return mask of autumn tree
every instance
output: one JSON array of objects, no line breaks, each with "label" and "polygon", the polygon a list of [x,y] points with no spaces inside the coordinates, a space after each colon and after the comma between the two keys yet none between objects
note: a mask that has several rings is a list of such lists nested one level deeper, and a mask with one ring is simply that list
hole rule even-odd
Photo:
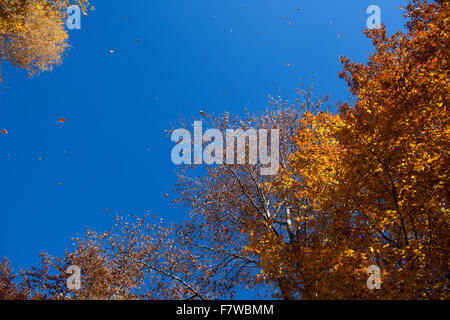
[{"label": "autumn tree", "polygon": [[[356,101],[342,105],[339,116],[323,113],[308,116],[301,120],[305,125],[295,138],[299,150],[292,155],[292,171],[281,171],[275,183],[266,186],[277,191],[279,201],[287,201],[292,210],[294,230],[302,236],[297,238],[294,246],[274,241],[264,225],[250,246],[253,252],[264,252],[264,276],[273,281],[281,271],[286,275],[289,291],[294,298],[321,299],[448,299],[448,252],[449,246],[448,175],[449,165],[448,152],[449,130],[448,116],[449,90],[449,3],[445,1],[424,1],[414,0],[405,8],[407,34],[397,32],[388,38],[385,27],[366,32],[376,48],[367,63],[355,63],[346,58],[341,59],[345,69],[340,76],[346,80]],[[366,267],[377,264],[382,270],[382,288],[371,293],[366,286]]]},{"label": "autumn tree", "polygon": [[[281,201],[277,201],[276,192],[264,187],[276,178],[270,175],[261,175],[262,163],[251,164],[248,157],[251,142],[247,139],[244,146],[247,153],[246,164],[239,164],[236,158],[229,162],[225,159],[223,163],[201,168],[195,165],[186,166],[179,174],[179,181],[175,190],[180,196],[177,201],[191,210],[190,220],[180,227],[181,243],[185,246],[200,253],[203,258],[211,261],[216,273],[223,273],[221,284],[228,294],[247,288],[254,289],[258,287],[263,296],[274,295],[287,299],[292,298],[288,289],[286,276],[281,269],[270,282],[266,281],[260,272],[265,263],[262,259],[265,253],[248,248],[253,239],[260,241],[272,241],[272,244],[292,244],[296,240],[290,225],[291,214],[288,206]],[[226,135],[226,130],[231,129],[244,131],[253,129],[278,129],[280,138],[279,147],[279,165],[282,170],[290,170],[290,155],[298,149],[294,139],[302,125],[300,121],[307,112],[314,112],[325,107],[328,97],[314,97],[312,87],[306,88],[301,86],[295,103],[289,103],[279,97],[271,98],[269,107],[264,113],[253,115],[248,114],[242,118],[225,113],[220,116],[211,116],[203,113],[202,121],[205,128],[216,128]],[[272,249],[278,252],[281,248],[275,245]],[[186,122],[183,127],[190,127]],[[272,266],[277,265],[274,260]]]},{"label": "autumn tree", "polygon": [[405,14],[408,18],[406,34],[398,32],[387,38],[385,28],[367,33],[377,50],[371,56],[367,64],[353,63],[343,57],[344,71],[341,75],[348,83],[351,91],[358,99],[353,107],[345,106],[341,107],[341,115],[345,122],[343,130],[339,134],[339,138],[347,152],[344,157],[349,169],[343,179],[358,192],[352,192],[352,206],[364,216],[374,238],[370,246],[373,250],[372,258],[384,271],[384,284],[380,295],[384,297],[407,299],[425,298],[429,299],[448,298],[449,219],[448,180],[450,166],[448,152],[450,138],[448,111],[450,96],[449,73],[450,45],[450,3],[446,1],[424,1],[414,0],[407,6]]},{"label": "autumn tree", "polygon": [[[29,270],[22,271],[19,285],[27,295],[27,299],[110,299],[120,297],[143,299],[204,299],[233,298],[237,292],[247,289],[257,290],[262,296],[279,295],[289,299],[285,276],[281,274],[273,283],[267,283],[259,276],[261,267],[261,255],[248,249],[251,237],[246,232],[252,228],[256,229],[259,223],[268,223],[272,234],[280,241],[291,241],[285,227],[290,222],[290,213],[284,205],[275,201],[275,193],[264,188],[266,182],[273,181],[274,177],[260,175],[260,169],[266,165],[259,163],[242,165],[237,163],[202,167],[191,165],[185,166],[179,173],[179,182],[175,188],[181,197],[177,201],[191,210],[190,218],[184,222],[164,226],[156,219],[149,216],[128,220],[118,216],[114,226],[106,232],[87,231],[84,237],[75,239],[75,248],[66,252],[63,259],[44,255],[39,265]],[[201,112],[204,128],[219,128],[224,134],[227,129],[245,130],[253,128],[280,129],[280,167],[287,169],[290,165],[289,155],[297,149],[294,139],[301,128],[299,120],[303,118],[306,112],[314,112],[326,104],[328,97],[314,97],[312,88],[300,87],[296,103],[290,104],[279,97],[272,97],[268,108],[264,113],[254,115],[248,114],[243,118],[226,113],[215,117]],[[68,291],[64,281],[68,276],[65,272],[68,265],[76,265],[82,269],[82,289],[75,292]],[[180,126],[189,129],[191,122],[183,121]],[[249,140],[244,143],[248,151]]]},{"label": "autumn tree", "polygon": [[0,0],[0,63],[4,60],[19,68],[27,70],[30,76],[37,74],[43,71],[49,71],[56,65],[60,64],[64,53],[68,47],[68,34],[65,28],[65,21],[67,17],[67,7],[72,4],[79,4],[84,12],[86,12],[87,0],[18,0],[14,1],[8,0]]}]

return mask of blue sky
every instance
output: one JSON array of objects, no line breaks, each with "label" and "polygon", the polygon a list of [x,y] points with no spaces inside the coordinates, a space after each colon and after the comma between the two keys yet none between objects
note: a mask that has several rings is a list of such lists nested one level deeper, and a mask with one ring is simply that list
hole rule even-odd
[{"label": "blue sky", "polygon": [[[366,10],[371,3],[380,6],[383,21],[391,32],[400,29],[404,22],[400,8],[402,1],[382,0],[319,0],[311,1],[289,0],[139,0],[125,1],[92,0],[97,10],[82,18],[82,30],[69,30],[71,47],[62,64],[52,72],[28,80],[25,72],[4,64],[3,69],[4,82],[0,86],[0,129],[8,129],[8,135],[0,135],[0,256],[8,256],[17,269],[35,264],[39,252],[45,251],[60,256],[71,243],[70,238],[82,234],[85,226],[100,229],[110,226],[113,214],[143,215],[147,210],[170,221],[185,219],[188,211],[171,203],[176,166],[172,164],[170,154],[173,144],[164,132],[181,117],[199,116],[199,111],[242,113],[245,107],[252,112],[266,109],[268,95],[280,92],[284,99],[293,99],[299,79],[308,84],[316,77],[316,93],[333,94],[333,100],[345,100],[348,94],[345,84],[336,74],[342,69],[337,57],[342,54],[363,62],[372,48],[362,33],[368,17]],[[64,125],[57,121],[62,117],[66,118]]]}]

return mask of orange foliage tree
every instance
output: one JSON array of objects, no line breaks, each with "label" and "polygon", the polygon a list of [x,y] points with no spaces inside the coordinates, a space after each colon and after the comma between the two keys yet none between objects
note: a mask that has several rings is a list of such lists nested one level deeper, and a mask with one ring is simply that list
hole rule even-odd
[{"label": "orange foliage tree", "polygon": [[[292,155],[292,171],[283,170],[275,183],[269,184],[265,188],[277,191],[279,201],[288,202],[292,218],[287,228],[293,229],[296,236],[294,245],[274,240],[262,226],[249,247],[254,252],[264,254],[262,276],[270,282],[284,274],[290,297],[332,299],[444,299],[449,297],[448,284],[449,232],[448,173],[450,166],[448,155],[449,137],[448,107],[450,94],[449,85],[449,24],[450,4],[445,1],[432,2],[415,0],[406,7],[407,33],[399,32],[387,38],[385,27],[366,32],[376,48],[366,64],[353,62],[343,57],[344,71],[339,75],[346,80],[356,100],[353,105],[342,104],[339,116],[326,113],[307,115],[300,121],[305,123],[296,140],[299,150]],[[380,290],[371,291],[366,287],[367,269],[371,264],[381,267],[382,286]]]}]

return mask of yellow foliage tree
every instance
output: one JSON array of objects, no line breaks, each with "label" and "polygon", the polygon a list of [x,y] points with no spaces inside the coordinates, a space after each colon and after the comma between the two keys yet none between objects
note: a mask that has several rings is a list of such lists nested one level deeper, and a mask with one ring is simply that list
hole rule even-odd
[{"label": "yellow foliage tree", "polygon": [[26,69],[31,77],[32,76],[42,71],[49,71],[56,65],[60,64],[62,60],[62,56],[68,46],[68,36],[65,26],[65,19],[67,15],[67,7],[72,4],[79,4],[84,13],[86,10],[87,0],[18,0],[14,1],[6,0],[0,0],[0,62],[6,60],[16,67]]}]

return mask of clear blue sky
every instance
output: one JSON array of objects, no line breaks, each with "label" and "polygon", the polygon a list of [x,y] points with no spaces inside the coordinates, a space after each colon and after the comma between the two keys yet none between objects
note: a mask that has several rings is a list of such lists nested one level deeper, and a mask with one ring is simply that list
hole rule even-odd
[{"label": "clear blue sky", "polygon": [[[85,226],[101,229],[108,227],[112,220],[111,213],[142,215],[148,210],[171,221],[187,218],[188,212],[172,203],[172,185],[176,182],[175,167],[171,162],[170,154],[173,144],[163,133],[182,116],[199,116],[199,111],[242,113],[245,107],[254,112],[266,108],[268,95],[280,92],[285,99],[293,98],[299,78],[308,84],[316,76],[316,93],[334,94],[334,99],[343,101],[349,95],[345,83],[336,75],[341,68],[337,57],[342,54],[363,62],[372,47],[362,33],[367,19],[366,8],[373,3],[381,7],[382,19],[390,31],[401,29],[404,23],[400,7],[403,1],[381,0],[308,0],[134,0],[130,1],[92,0],[97,10],[82,18],[82,30],[69,30],[72,47],[62,65],[53,71],[30,80],[23,71],[3,65],[4,81],[0,86],[0,129],[8,129],[9,135],[0,135],[0,256],[8,256],[17,269],[35,264],[39,252],[44,251],[60,256],[71,243],[70,238],[82,234]],[[60,117],[66,118],[66,124],[57,123]]]}]

